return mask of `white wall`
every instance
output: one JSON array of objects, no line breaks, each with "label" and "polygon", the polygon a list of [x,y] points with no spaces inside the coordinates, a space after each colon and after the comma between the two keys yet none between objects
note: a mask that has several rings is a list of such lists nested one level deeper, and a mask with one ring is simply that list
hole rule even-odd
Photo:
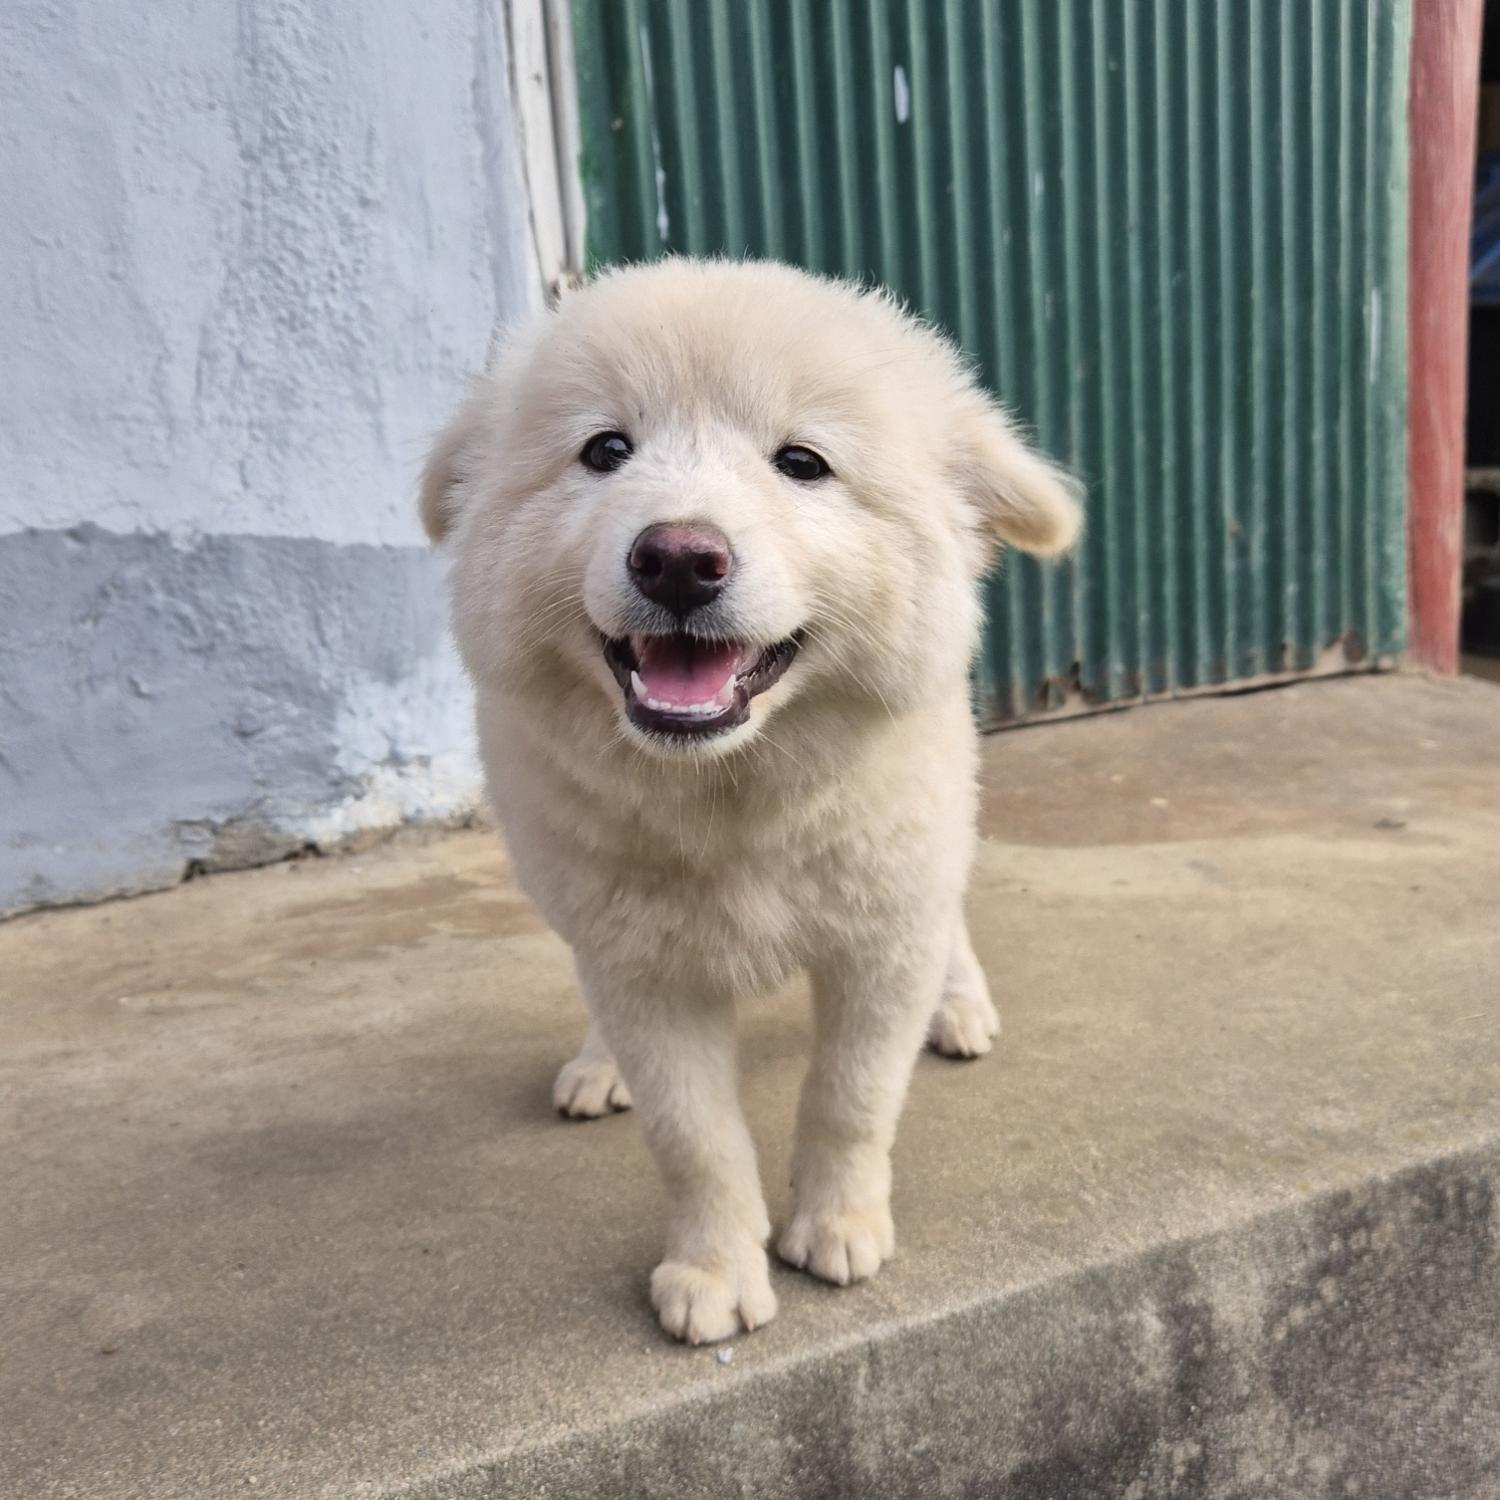
[{"label": "white wall", "polygon": [[107,6],[13,0],[0,19],[0,651],[0,909],[174,881],[190,861],[231,864],[402,816],[447,816],[474,798],[467,694],[447,644],[437,565],[423,548],[412,500],[423,445],[484,355],[494,322],[533,300],[538,290],[508,90],[504,29],[498,0],[242,0],[115,0]]}]

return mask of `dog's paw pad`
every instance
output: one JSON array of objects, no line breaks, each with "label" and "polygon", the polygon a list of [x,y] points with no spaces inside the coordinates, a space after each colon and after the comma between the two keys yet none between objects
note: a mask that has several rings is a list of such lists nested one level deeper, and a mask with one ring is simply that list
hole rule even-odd
[{"label": "dog's paw pad", "polygon": [[553,1104],[562,1115],[577,1119],[590,1119],[629,1109],[632,1103],[631,1097],[615,1063],[610,1057],[602,1060],[579,1057],[568,1062],[559,1072],[553,1088]]},{"label": "dog's paw pad", "polygon": [[894,1228],[889,1211],[883,1209],[816,1214],[796,1213],[779,1240],[778,1255],[789,1264],[840,1286],[870,1278],[894,1252]]},{"label": "dog's paw pad", "polygon": [[999,1017],[988,996],[950,993],[944,996],[933,1015],[928,1032],[928,1044],[934,1051],[951,1058],[972,1059],[989,1053],[999,1029]]},{"label": "dog's paw pad", "polygon": [[665,1261],[656,1268],[651,1279],[651,1300],[666,1333],[694,1345],[720,1341],[742,1331],[752,1331],[772,1320],[778,1307],[770,1283],[764,1252],[747,1254],[734,1270],[725,1272],[680,1261]]}]

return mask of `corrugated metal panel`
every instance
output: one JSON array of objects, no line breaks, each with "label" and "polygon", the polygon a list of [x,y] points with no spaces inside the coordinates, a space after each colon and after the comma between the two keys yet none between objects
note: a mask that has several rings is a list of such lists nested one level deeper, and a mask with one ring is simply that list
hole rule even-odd
[{"label": "corrugated metal panel", "polygon": [[960,340],[992,386],[1089,485],[1091,526],[1079,558],[1052,568],[1015,558],[994,583],[979,695],[991,721],[1273,675],[1379,664],[1401,649],[1404,627],[1405,92],[1408,0],[659,0],[574,0],[590,256],[597,261],[649,258],[665,251],[765,255],[891,285]]}]

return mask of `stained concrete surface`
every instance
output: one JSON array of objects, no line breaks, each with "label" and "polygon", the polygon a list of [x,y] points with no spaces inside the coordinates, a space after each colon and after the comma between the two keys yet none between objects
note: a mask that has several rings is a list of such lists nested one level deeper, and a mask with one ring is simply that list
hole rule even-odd
[{"label": "stained concrete surface", "polygon": [[[204,880],[130,902],[22,917],[0,927],[0,1204],[0,1494],[33,1497],[696,1495],[1414,1497],[1500,1496],[1500,690],[1483,682],[1381,677],[1148,709],[1002,735],[987,742],[985,834],[973,892],[974,935],[1007,1025],[997,1055],[968,1066],[925,1057],[917,1071],[897,1153],[898,1258],[870,1285],[839,1292],[779,1270],[777,1322],[719,1352],[674,1347],[657,1332],[643,1292],[659,1241],[660,1196],[630,1117],[567,1125],[549,1111],[550,1077],[581,1032],[565,953],[510,884],[494,840],[479,831]],[[743,1017],[745,1090],[775,1217],[786,1212],[785,1163],[808,1022],[796,987]]]}]

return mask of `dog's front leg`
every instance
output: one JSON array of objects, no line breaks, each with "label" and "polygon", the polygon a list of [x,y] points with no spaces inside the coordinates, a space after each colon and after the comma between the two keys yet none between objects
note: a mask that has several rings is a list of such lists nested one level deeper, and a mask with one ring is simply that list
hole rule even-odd
[{"label": "dog's front leg", "polygon": [[785,1261],[842,1285],[871,1276],[894,1251],[894,1232],[890,1209],[890,1153],[905,1092],[937,1000],[947,960],[946,946],[911,932],[876,934],[817,965],[813,972],[816,1036],[813,1057],[801,1097],[792,1167],[794,1213],[776,1248]]},{"label": "dog's front leg", "polygon": [[733,1007],[730,1001],[680,997],[657,991],[645,992],[597,975],[587,977],[590,1006],[617,1060],[669,1198],[667,1252],[651,1278],[651,1298],[666,1332],[692,1343],[713,1342],[767,1323],[777,1312],[764,1249],[770,1229],[752,1142],[739,1105]]}]

